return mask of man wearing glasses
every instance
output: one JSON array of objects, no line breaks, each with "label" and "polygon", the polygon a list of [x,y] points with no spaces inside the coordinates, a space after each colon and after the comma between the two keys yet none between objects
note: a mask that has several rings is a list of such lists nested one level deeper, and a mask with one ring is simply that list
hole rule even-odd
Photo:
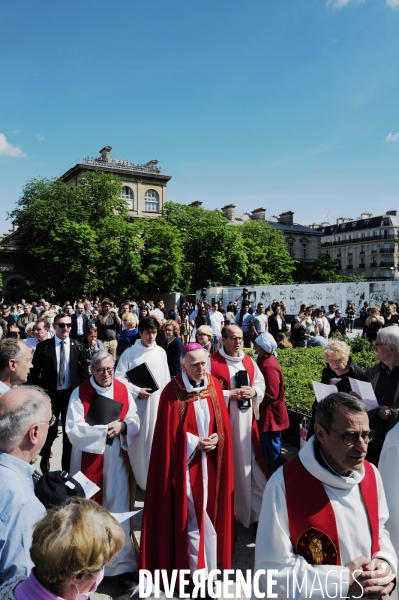
[{"label": "man wearing glasses", "polygon": [[54,427],[49,397],[42,390],[28,386],[23,386],[7,391],[1,396],[0,411],[0,477],[1,485],[0,508],[1,519],[0,536],[0,584],[16,576],[27,577],[34,566],[28,551],[32,542],[32,533],[35,523],[46,514],[46,509],[35,496],[33,476],[35,469],[30,463],[38,454],[46,439],[48,430]]},{"label": "man wearing glasses", "polygon": [[[33,366],[29,379],[29,383],[39,386],[46,390],[51,399],[53,413],[57,419],[61,416],[63,435],[62,469],[69,472],[70,466],[71,445],[65,431],[65,421],[68,404],[72,391],[89,377],[86,363],[83,358],[83,345],[76,340],[70,338],[70,332],[72,323],[71,316],[61,312],[55,316],[54,321],[55,336],[37,344],[32,362]],[[45,443],[42,449],[40,467],[43,473],[50,470],[50,460],[52,444],[57,436],[58,429],[56,426],[50,429]]]},{"label": "man wearing glasses", "polygon": [[[258,569],[275,569],[273,577],[276,583],[273,589],[279,599],[287,599],[289,587],[303,584],[306,577],[309,587],[316,581],[317,597],[379,597],[392,592],[397,566],[396,554],[384,525],[389,516],[381,478],[377,469],[365,460],[368,445],[373,436],[365,406],[361,400],[343,392],[331,394],[317,404],[314,434],[295,458],[276,471],[269,481],[265,491],[259,523],[255,555],[255,574]],[[261,575],[259,591],[266,591],[267,585],[266,577]],[[293,592],[291,597],[300,597]]]},{"label": "man wearing glasses", "polygon": [[[70,470],[72,474],[82,471],[88,478],[99,486],[101,490],[92,498],[112,513],[130,512],[130,499],[129,472],[131,467],[127,451],[139,431],[139,421],[135,402],[126,385],[114,378],[114,360],[108,352],[101,351],[95,354],[91,362],[91,377],[72,392],[67,413],[65,430],[72,445],[71,464]],[[129,578],[129,573],[138,570],[136,554],[130,537],[130,519],[121,524],[125,533],[125,544],[118,556],[105,570],[105,576],[119,576],[122,583]],[[91,408],[93,401],[98,407],[95,416],[91,412]]]},{"label": "man wearing glasses", "polygon": [[243,341],[243,333],[241,328],[235,325],[230,325],[222,329],[222,348],[211,356],[211,372],[221,383],[225,400],[229,413],[232,431],[234,471],[234,495],[236,515],[246,528],[252,523],[257,523],[261,507],[262,498],[267,479],[269,474],[261,453],[259,437],[257,427],[253,427],[254,419],[259,419],[259,406],[265,395],[265,380],[256,363],[242,351]]}]

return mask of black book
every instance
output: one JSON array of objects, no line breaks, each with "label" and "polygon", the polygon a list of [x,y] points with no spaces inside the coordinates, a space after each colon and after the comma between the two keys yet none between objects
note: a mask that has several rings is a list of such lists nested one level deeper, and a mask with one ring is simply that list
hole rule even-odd
[{"label": "black book", "polygon": [[140,388],[150,388],[152,393],[159,389],[159,386],[156,381],[152,373],[147,364],[145,362],[125,373],[132,384]]},{"label": "black book", "polygon": [[123,404],[119,402],[100,394],[96,393],[93,397],[86,419],[86,421],[90,426],[99,425],[107,425],[112,422],[119,419]]},{"label": "black book", "polygon": [[[240,388],[244,386],[248,386],[249,384],[247,371],[245,370],[240,370],[235,374],[237,388]],[[250,407],[251,405],[251,399],[246,399],[248,400],[238,401],[238,407],[240,410],[244,410]]]}]

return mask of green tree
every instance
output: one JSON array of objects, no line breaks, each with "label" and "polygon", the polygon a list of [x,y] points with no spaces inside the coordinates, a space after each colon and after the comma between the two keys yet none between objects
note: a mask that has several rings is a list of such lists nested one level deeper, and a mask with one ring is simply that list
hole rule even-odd
[{"label": "green tree", "polygon": [[147,221],[142,220],[137,224],[140,228],[143,247],[142,248],[142,270],[140,282],[141,282],[140,288],[143,293],[150,295],[157,292],[164,293],[180,290],[183,284],[184,256],[180,231],[172,224],[162,218],[158,218]]},{"label": "green tree", "polygon": [[198,289],[207,285],[208,280],[218,281],[225,285],[239,286],[245,280],[248,266],[248,259],[244,244],[237,227],[230,225],[226,218],[218,211],[212,211],[197,207],[192,207],[171,202],[167,202],[164,208],[163,215],[166,221],[175,227],[180,232],[184,261],[182,268],[182,291],[186,292]]},{"label": "green tree", "polygon": [[238,230],[243,240],[248,259],[248,264],[246,280],[245,282],[250,285],[261,285],[273,283],[290,283],[293,281],[292,276],[296,261],[291,257],[287,249],[281,232],[275,229],[265,221],[248,221],[238,227]]},{"label": "green tree", "polygon": [[26,292],[32,295],[72,300],[76,294],[106,294],[120,296],[136,291],[140,278],[140,252],[142,241],[136,227],[129,222],[127,203],[120,198],[121,181],[115,175],[98,172],[91,172],[80,178],[78,187],[72,188],[59,180],[51,179],[32,180],[25,186],[15,209],[9,216],[18,227],[18,249],[15,260],[16,267],[26,278]]}]

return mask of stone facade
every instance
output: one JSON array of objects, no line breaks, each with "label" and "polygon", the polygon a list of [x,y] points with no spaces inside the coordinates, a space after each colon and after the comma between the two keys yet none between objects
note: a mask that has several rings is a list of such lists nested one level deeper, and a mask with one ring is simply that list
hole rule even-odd
[{"label": "stone facade", "polygon": [[396,215],[397,211],[392,210],[378,216],[373,216],[369,213],[364,213],[357,219],[339,218],[335,225],[323,224],[318,228],[322,233],[322,252],[337,260],[339,272],[345,275],[362,275],[366,280],[385,279],[395,279],[399,277],[398,266],[399,219]]},{"label": "stone facade", "polygon": [[233,224],[241,224],[246,221],[251,220],[264,220],[274,228],[282,232],[288,251],[292,257],[305,263],[310,263],[314,261],[319,257],[321,249],[321,232],[315,229],[295,223],[293,219],[294,213],[291,211],[284,212],[277,216],[266,217],[266,209],[262,208],[253,209],[252,213],[235,214],[235,205],[231,204],[221,208],[222,212],[227,219]]},{"label": "stone facade", "polygon": [[78,162],[61,175],[60,179],[71,186],[78,186],[79,179],[85,172],[97,170],[118,175],[122,181],[122,189],[121,196],[127,201],[129,208],[129,213],[132,218],[158,218],[166,201],[166,195],[167,183],[172,177],[161,173],[157,160],[152,160],[142,165],[133,163],[129,161],[111,158],[111,146],[106,146],[100,150],[100,157],[96,158],[88,157]]}]

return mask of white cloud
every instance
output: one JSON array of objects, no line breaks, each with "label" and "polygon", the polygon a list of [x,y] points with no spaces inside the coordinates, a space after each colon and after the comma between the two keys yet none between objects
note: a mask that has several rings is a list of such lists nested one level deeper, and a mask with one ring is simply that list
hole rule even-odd
[{"label": "white cloud", "polygon": [[42,142],[45,141],[45,136],[38,134],[36,137],[36,138],[38,142]]},{"label": "white cloud", "polygon": [[386,142],[395,142],[399,140],[399,133],[395,133],[395,134],[391,132],[391,133],[388,134],[385,139]]},{"label": "white cloud", "polygon": [[[360,3],[365,1],[363,0],[327,0],[326,5],[331,7],[335,9],[341,9],[351,3],[359,4]],[[399,1],[399,0],[386,0],[387,2],[390,1]]]},{"label": "white cloud", "polygon": [[12,130],[7,133],[10,133],[16,135],[17,135],[22,131],[18,129],[15,130]]},{"label": "white cloud", "polygon": [[386,0],[386,5],[393,9],[398,9],[399,7],[399,0]]},{"label": "white cloud", "polygon": [[15,146],[7,142],[6,136],[2,133],[0,133],[0,155],[4,155],[14,157],[23,157],[27,155],[23,152],[19,146]]}]

